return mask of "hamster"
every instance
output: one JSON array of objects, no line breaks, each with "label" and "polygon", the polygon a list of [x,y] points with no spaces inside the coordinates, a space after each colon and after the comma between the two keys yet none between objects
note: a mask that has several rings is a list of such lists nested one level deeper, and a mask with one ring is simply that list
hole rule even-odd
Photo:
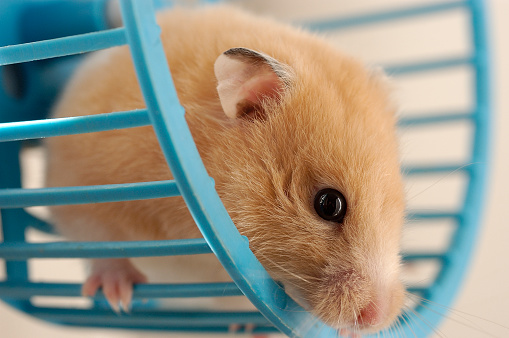
[{"label": "hamster", "polygon": [[[197,9],[171,9],[158,14],[164,47],[179,99],[186,112],[186,119],[206,168],[215,181],[217,191],[239,232],[249,238],[251,249],[275,280],[281,281],[290,295],[326,323],[342,332],[376,332],[389,326],[401,313],[405,291],[399,276],[400,264],[399,244],[405,206],[396,132],[395,108],[383,79],[355,59],[344,54],[321,38],[301,30],[228,7],[216,6]],[[47,140],[48,157],[47,186],[67,186],[124,183],[173,179],[151,127],[128,129],[51,138]],[[202,237],[181,197],[150,200],[55,207],[51,210],[56,228],[71,240],[100,241],[156,240]],[[53,117],[75,116],[145,108],[127,45],[96,52],[85,61],[65,89],[53,112]],[[125,308],[130,303],[133,283],[146,283],[147,277],[127,259],[93,260],[91,274],[83,286],[83,295],[93,295],[101,286],[114,309],[120,301]]]}]

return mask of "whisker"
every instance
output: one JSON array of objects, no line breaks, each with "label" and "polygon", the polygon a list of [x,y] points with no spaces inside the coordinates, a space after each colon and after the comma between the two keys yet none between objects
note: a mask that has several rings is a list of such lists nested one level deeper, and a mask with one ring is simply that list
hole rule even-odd
[{"label": "whisker", "polygon": [[275,267],[296,278],[303,281],[304,282],[308,284],[312,282],[292,272],[278,264],[277,264],[272,260],[264,255],[261,255],[262,257],[274,265],[274,267]]},{"label": "whisker", "polygon": [[410,326],[409,325],[404,318],[404,316],[402,313],[399,317],[398,315],[398,321],[399,325],[398,332],[398,336],[404,337],[404,328],[403,323],[407,323],[406,324],[409,328],[409,329],[415,337],[415,333],[413,331],[412,327]]},{"label": "whisker", "polygon": [[413,309],[409,308],[409,310],[425,324],[431,329],[440,337],[444,337],[445,338],[445,335],[437,328],[436,328],[432,325],[422,316],[416,311]]},{"label": "whisker", "polygon": [[354,323],[354,333],[355,331],[355,330],[358,326],[358,319],[359,315],[358,315],[356,310],[357,308],[360,312],[361,311],[357,302],[354,297],[355,308],[354,306],[353,310],[354,318],[355,318]]},{"label": "whisker", "polygon": [[[387,333],[391,335],[393,338],[395,335],[395,331],[396,333],[399,328],[400,324],[400,318],[398,317],[391,326],[386,329],[385,329],[382,331],[381,332],[384,337],[386,333]],[[380,331],[378,335],[379,337],[380,335]],[[398,335],[399,337],[399,334]]]},{"label": "whisker", "polygon": [[[485,334],[491,337],[498,338],[486,330],[481,328],[469,319],[454,312],[458,312],[458,311],[448,307],[438,304],[432,304],[435,303],[420,297],[422,302],[426,302],[430,305],[434,305],[435,306],[440,307],[444,310],[447,310],[447,313],[443,313],[433,309],[431,306],[427,306],[422,303],[419,305],[433,312],[449,319],[453,321],[471,329]],[[462,319],[468,322],[466,323],[447,314],[451,312]],[[486,321],[500,326],[507,329],[507,327],[491,321],[487,320]],[[471,315],[472,316],[478,319],[484,320],[483,318]],[[470,315],[466,313],[462,314]]]},{"label": "whisker", "polygon": [[382,334],[384,338],[388,333],[391,337],[398,337],[400,336],[399,332],[399,328],[400,324],[399,322],[394,326],[392,326],[387,330],[382,331]]},{"label": "whisker", "polygon": [[410,322],[405,319],[406,312],[405,314],[404,310],[403,313],[400,315],[403,320],[414,336],[416,338],[417,338],[417,336],[415,332],[410,324]]},{"label": "whisker", "polygon": [[377,336],[378,337],[380,337],[382,335],[384,338],[386,334],[390,334],[393,338],[394,336],[394,331],[395,329],[397,324],[396,323],[392,323],[394,324],[390,326],[390,327],[379,332]]},{"label": "whisker", "polygon": [[[285,283],[287,286],[291,286],[297,289],[304,290],[304,291],[308,291],[309,290],[304,287],[300,285],[296,284],[292,281],[290,280],[286,280]],[[281,286],[279,287],[284,290],[285,288]]]},{"label": "whisker", "polygon": [[358,325],[357,323],[354,327],[353,333],[352,337],[357,338],[363,337],[362,336],[360,331],[360,327],[359,329]]},{"label": "whisker", "polygon": [[[340,327],[341,326],[340,319],[338,316],[336,323],[336,327]],[[338,336],[341,336],[340,329],[338,329],[337,332]]]},{"label": "whisker", "polygon": [[437,303],[417,295],[409,293],[408,295],[416,298],[423,302],[425,302],[431,305],[442,308],[443,309],[453,313],[459,317],[468,321],[470,321],[469,319],[460,315],[461,314],[465,316],[469,316],[479,320],[481,320],[505,329],[509,330],[509,327],[488,319],[475,315],[466,312],[450,307]]},{"label": "whisker", "polygon": [[408,198],[408,201],[410,201],[415,198],[422,194],[428,190],[435,186],[442,181],[450,176],[463,169],[469,166],[476,164],[480,164],[482,162],[473,162],[461,166],[454,170],[448,173],[429,186],[423,190],[412,196]]},{"label": "whisker", "polygon": [[450,320],[460,324],[473,330],[486,334],[486,335],[494,338],[498,338],[499,337],[493,335],[487,331],[483,329],[478,327],[467,319],[463,318],[464,319],[470,322],[472,325],[469,324],[461,321],[441,312],[434,310],[430,307],[422,304],[420,305],[436,314],[437,314],[449,319]]},{"label": "whisker", "polygon": [[399,337],[403,337],[403,328],[402,317],[400,316],[398,316],[397,323],[397,336]]},{"label": "whisker", "polygon": [[384,338],[386,334],[389,334],[394,337],[394,332],[396,329],[398,325],[399,318],[396,319],[392,325],[385,329],[377,332],[377,337],[380,337],[380,333]]}]

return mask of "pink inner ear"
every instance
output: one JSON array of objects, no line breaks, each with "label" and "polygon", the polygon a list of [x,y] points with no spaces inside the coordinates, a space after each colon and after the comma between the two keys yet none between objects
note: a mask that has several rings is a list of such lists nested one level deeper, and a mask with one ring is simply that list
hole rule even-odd
[{"label": "pink inner ear", "polygon": [[282,90],[284,86],[283,81],[275,73],[269,65],[262,63],[245,62],[222,54],[217,59],[215,65],[215,72],[218,83],[217,89],[222,106],[225,113],[229,118],[237,118],[244,115],[247,110],[259,105],[264,98],[272,98],[278,95],[278,92]]},{"label": "pink inner ear", "polygon": [[[271,70],[265,70],[265,71],[255,75],[249,79],[243,84],[239,90],[238,97],[239,101],[245,100],[251,102],[255,105],[259,104],[263,98],[274,98],[283,88],[283,84],[280,78]],[[262,68],[268,68],[267,66]]]}]

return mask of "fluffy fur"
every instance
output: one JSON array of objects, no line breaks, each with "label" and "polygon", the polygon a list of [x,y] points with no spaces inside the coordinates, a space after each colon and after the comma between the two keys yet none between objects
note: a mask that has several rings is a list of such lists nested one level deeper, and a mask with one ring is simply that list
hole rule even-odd
[{"label": "fluffy fur", "polygon": [[[215,181],[218,192],[239,231],[250,239],[252,250],[274,278],[281,280],[292,295],[326,322],[336,327],[374,331],[389,325],[399,313],[403,299],[403,287],[399,279],[399,242],[404,207],[393,108],[382,82],[362,65],[311,34],[229,8],[210,8],[195,11],[179,9],[160,14],[158,20],[162,28],[162,39],[179,98],[186,111],[186,118],[206,168]],[[48,140],[49,157],[48,186],[86,185],[172,179],[151,127],[52,138]],[[73,239],[92,241],[191,238],[201,236],[180,197],[153,200],[59,207],[52,208],[55,224],[63,234]],[[292,69],[292,82],[277,98],[260,100],[264,119],[227,119],[219,101],[213,63],[224,51],[235,47],[244,47],[264,53]],[[68,86],[55,110],[54,117],[96,114],[144,107],[127,47],[119,47],[97,53],[86,61]],[[347,214],[343,225],[324,221],[313,211],[314,194],[323,187],[331,187],[343,192],[348,204]]]}]

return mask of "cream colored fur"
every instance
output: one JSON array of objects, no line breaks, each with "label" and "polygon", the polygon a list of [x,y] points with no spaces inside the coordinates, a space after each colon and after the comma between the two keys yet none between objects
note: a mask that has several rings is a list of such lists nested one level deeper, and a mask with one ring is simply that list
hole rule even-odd
[{"label": "cream colored fur", "polygon": [[[359,327],[366,330],[377,330],[391,323],[400,312],[404,290],[399,280],[399,241],[403,218],[404,203],[395,130],[394,108],[382,82],[355,60],[345,55],[314,35],[229,8],[211,8],[194,11],[180,9],[163,13],[159,17],[164,45],[179,98],[186,111],[186,117],[208,173],[215,179],[217,190],[239,231],[250,239],[251,248],[273,277],[282,280],[292,294],[328,323],[337,327],[351,327],[370,302],[382,303],[383,320],[374,327]],[[163,180],[172,178],[151,127],[139,128],[52,138],[47,141],[49,151],[48,186],[84,185]],[[152,200],[60,207],[53,208],[54,223],[63,234],[75,240],[136,240],[201,237],[180,197]],[[218,97],[213,63],[225,51],[234,47],[245,47],[266,54],[293,70],[293,82],[278,98],[261,102],[265,118],[261,120],[229,119],[224,113]],[[96,53],[85,62],[67,88],[55,110],[54,117],[107,113],[144,107],[127,46]],[[323,187],[332,187],[342,192],[347,199],[348,211],[343,225],[327,222],[318,217],[313,208],[313,195]]]}]

